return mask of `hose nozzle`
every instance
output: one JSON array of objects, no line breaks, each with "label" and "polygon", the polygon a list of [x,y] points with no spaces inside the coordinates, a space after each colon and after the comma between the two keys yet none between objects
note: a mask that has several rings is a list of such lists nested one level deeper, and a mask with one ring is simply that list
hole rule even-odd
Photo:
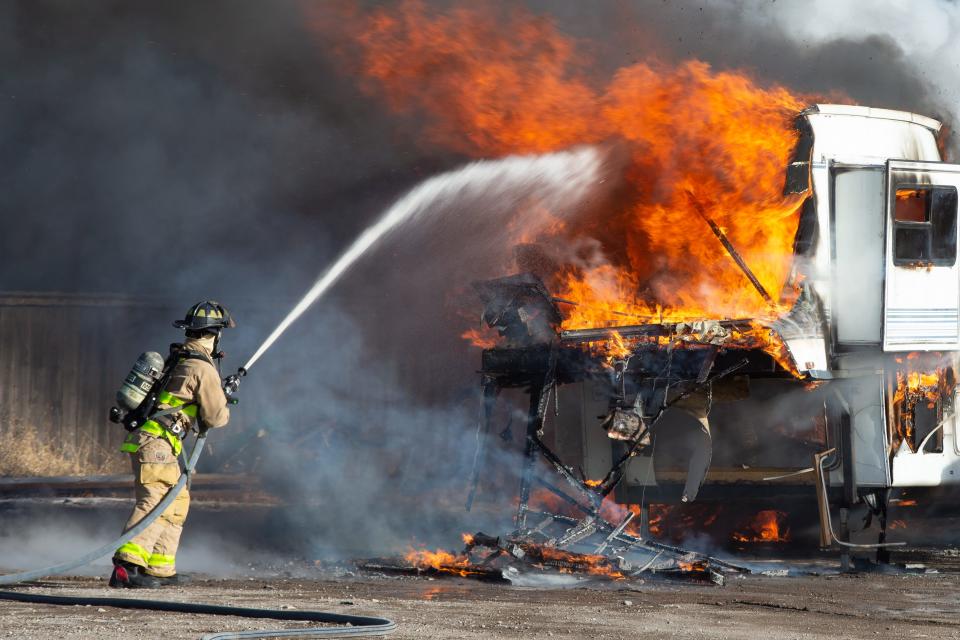
[{"label": "hose nozzle", "polygon": [[225,394],[228,398],[234,395],[238,390],[241,378],[245,376],[247,372],[243,367],[240,367],[236,373],[231,375],[224,380],[223,387]]}]

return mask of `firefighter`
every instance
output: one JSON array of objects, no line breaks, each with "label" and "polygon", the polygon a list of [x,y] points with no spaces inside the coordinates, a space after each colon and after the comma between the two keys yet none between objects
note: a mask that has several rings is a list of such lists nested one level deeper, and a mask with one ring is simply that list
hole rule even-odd
[{"label": "firefighter", "polygon": [[[123,530],[129,530],[157,505],[177,482],[181,473],[178,457],[182,449],[182,440],[193,425],[202,430],[225,426],[229,419],[228,402],[215,361],[220,357],[219,342],[222,329],[236,326],[228,311],[216,301],[203,301],[191,307],[183,320],[174,321],[174,326],[185,331],[185,338],[169,382],[159,395],[158,414],[170,408],[183,407],[180,411],[156,416],[129,434],[120,451],[130,453],[135,485],[136,505]],[[114,568],[110,581],[110,587],[147,588],[186,583],[186,577],[176,573],[175,557],[189,504],[189,490],[185,487],[159,518],[134,538],[117,549],[113,557]],[[231,377],[232,393],[238,383],[237,377]]]}]

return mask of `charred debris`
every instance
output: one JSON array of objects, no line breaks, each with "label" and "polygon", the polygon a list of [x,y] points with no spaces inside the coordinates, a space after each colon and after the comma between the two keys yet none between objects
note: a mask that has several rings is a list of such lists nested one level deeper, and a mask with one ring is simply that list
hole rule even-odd
[{"label": "charred debris", "polygon": [[[592,517],[603,500],[617,489],[632,457],[652,454],[658,422],[668,408],[677,408],[701,422],[691,456],[680,502],[694,501],[710,465],[711,453],[710,430],[706,418],[714,389],[726,383],[736,387],[744,374],[787,378],[791,375],[770,356],[758,350],[724,346],[728,336],[739,330],[749,331],[749,321],[714,321],[644,324],[617,327],[561,331],[559,310],[543,283],[533,275],[523,274],[477,284],[486,305],[482,319],[503,337],[502,346],[484,350],[482,360],[483,407],[480,422],[481,436],[466,507],[471,508],[485,460],[484,443],[488,441],[494,404],[502,389],[519,388],[528,391],[530,401],[526,424],[526,444],[516,523],[519,530],[525,528],[531,487],[536,482]],[[608,437],[620,445],[613,464],[601,479],[589,479],[569,468],[543,441],[543,424],[558,386],[587,380],[601,384],[609,399],[607,412],[600,422]],[[564,491],[534,475],[534,462],[538,454],[547,460],[564,484]],[[594,350],[593,344],[613,345]]]},{"label": "charred debris", "polygon": [[[502,391],[515,388],[529,394],[523,462],[513,531],[505,535],[464,534],[465,548],[459,553],[412,551],[402,561],[380,560],[362,564],[365,570],[433,576],[452,575],[499,582],[534,571],[575,574],[587,579],[630,580],[644,575],[723,585],[726,575],[749,572],[748,568],[708,555],[650,539],[642,533],[649,514],[644,505],[633,509],[606,509],[634,456],[651,455],[658,424],[666,409],[677,408],[700,421],[680,502],[693,502],[710,466],[711,446],[707,414],[713,390],[722,385],[740,386],[742,374],[788,378],[792,375],[767,354],[754,349],[724,347],[727,338],[739,330],[750,330],[749,321],[641,324],[608,328],[562,331],[558,303],[540,279],[529,273],[474,284],[485,306],[482,320],[501,335],[498,346],[483,350],[481,376],[483,397],[478,428],[478,447],[469,483],[465,509],[471,510],[487,468],[488,447],[495,428],[495,407]],[[546,414],[555,410],[558,386],[587,380],[601,383],[610,398],[606,415],[597,417],[618,452],[604,477],[591,479],[565,463],[543,439]],[[563,513],[531,508],[532,492],[547,493]],[[538,458],[547,462],[545,474]],[[673,348],[680,340],[685,348]]]}]

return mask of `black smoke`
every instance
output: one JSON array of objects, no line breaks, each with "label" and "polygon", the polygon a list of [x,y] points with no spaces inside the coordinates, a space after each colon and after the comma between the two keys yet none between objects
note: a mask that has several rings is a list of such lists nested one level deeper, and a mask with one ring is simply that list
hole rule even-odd
[{"label": "black smoke", "polygon": [[[361,90],[330,42],[308,24],[317,5],[299,2],[126,3],[105,0],[80,5],[63,0],[29,0],[0,7],[0,142],[2,289],[51,290],[155,294],[158,290],[184,299],[215,294],[225,299],[256,297],[265,285],[275,294],[296,296],[331,257],[397,195],[422,178],[461,161],[447,151],[423,144],[418,133]],[[745,68],[763,82],[781,83],[796,91],[822,96],[845,95],[859,103],[946,116],[946,108],[924,90],[925,82],[892,38],[873,34],[816,45],[796,41],[775,24],[757,28],[750,3],[595,2],[529,2],[529,9],[556,21],[560,29],[578,39],[599,83],[618,67],[654,56],[671,62],[696,56],[720,69]]]}]

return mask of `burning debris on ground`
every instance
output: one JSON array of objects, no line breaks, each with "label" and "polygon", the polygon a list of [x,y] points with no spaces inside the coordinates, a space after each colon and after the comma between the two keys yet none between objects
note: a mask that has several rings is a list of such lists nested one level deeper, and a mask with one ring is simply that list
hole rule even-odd
[{"label": "burning debris on ground", "polygon": [[[584,580],[598,580],[634,582],[657,577],[705,582],[723,585],[727,575],[749,573],[749,569],[726,561],[624,533],[625,522],[616,527],[605,521],[588,523],[552,514],[538,513],[542,520],[535,529],[515,532],[503,537],[490,536],[481,532],[464,535],[465,547],[457,554],[444,551],[411,550],[401,559],[382,559],[358,563],[359,568],[366,571],[440,577],[458,577],[497,582],[523,582],[528,584],[551,575],[565,575]],[[545,532],[551,529],[551,524],[560,524],[559,531],[577,531],[576,540],[549,538]],[[592,549],[592,552],[571,550],[567,548]],[[581,534],[589,529],[589,535]]]}]

